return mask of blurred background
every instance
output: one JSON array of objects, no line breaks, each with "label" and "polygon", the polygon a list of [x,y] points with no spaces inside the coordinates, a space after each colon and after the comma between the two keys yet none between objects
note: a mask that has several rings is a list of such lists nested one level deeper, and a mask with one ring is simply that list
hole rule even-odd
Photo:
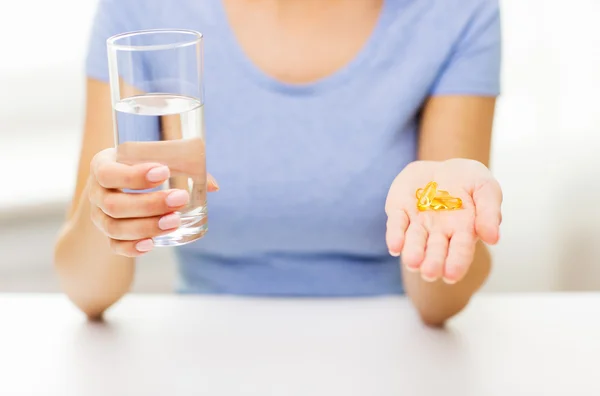
[{"label": "blurred background", "polygon": [[[600,58],[600,0],[501,0],[504,32],[503,93],[499,100],[494,132],[492,169],[503,186],[505,196],[501,243],[493,248],[494,270],[484,290],[492,292],[600,290],[600,206],[594,199],[600,195]],[[11,3],[11,11],[0,13],[0,164],[2,178],[0,193],[0,292],[50,292],[59,290],[52,268],[52,248],[75,183],[84,111],[84,85],[83,62],[96,0],[32,1]],[[159,250],[140,260],[135,286],[135,292],[168,292],[172,290],[175,270],[170,250]]]}]

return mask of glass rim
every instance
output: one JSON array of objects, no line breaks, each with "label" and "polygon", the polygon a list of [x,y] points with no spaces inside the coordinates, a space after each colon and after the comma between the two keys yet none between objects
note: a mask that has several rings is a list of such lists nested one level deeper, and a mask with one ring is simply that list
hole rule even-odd
[{"label": "glass rim", "polygon": [[[203,34],[195,30],[183,29],[147,29],[145,30],[141,30],[125,32],[114,35],[108,38],[106,42],[109,47],[113,49],[125,51],[148,51],[174,49],[195,45],[201,42],[203,38]],[[134,45],[118,44],[118,41],[127,38],[137,36],[150,35],[153,34],[181,34],[191,36],[190,40],[184,40],[166,44],[142,45]]]}]

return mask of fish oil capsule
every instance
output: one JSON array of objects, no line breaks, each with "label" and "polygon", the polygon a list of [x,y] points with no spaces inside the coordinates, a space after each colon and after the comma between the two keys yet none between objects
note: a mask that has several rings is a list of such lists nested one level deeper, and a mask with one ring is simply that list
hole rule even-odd
[{"label": "fish oil capsule", "polygon": [[462,207],[462,201],[460,198],[451,196],[449,192],[444,190],[437,190],[438,184],[432,181],[428,183],[425,187],[417,189],[415,195],[417,199],[417,207],[419,211],[436,210],[434,211],[447,210],[454,210]]},{"label": "fish oil capsule", "polygon": [[447,210],[448,208],[447,206],[439,202],[434,200],[434,201],[430,206],[431,209],[434,210],[438,211],[441,210]]},{"label": "fish oil capsule", "polygon": [[437,191],[437,183],[435,182],[429,182],[423,190],[419,199],[418,200],[418,205],[424,207],[428,207],[431,203],[434,198],[435,198]]},{"label": "fish oil capsule", "polygon": [[[450,196],[450,195],[448,191],[441,190],[437,190],[436,196],[441,197],[446,197]],[[416,190],[416,198],[419,199],[420,199],[422,195],[424,190],[423,188],[420,188]]]},{"label": "fish oil capsule", "polygon": [[435,197],[430,206],[435,209],[438,207],[444,210],[453,210],[458,209],[462,207],[462,200],[457,197],[446,196],[444,197]]}]

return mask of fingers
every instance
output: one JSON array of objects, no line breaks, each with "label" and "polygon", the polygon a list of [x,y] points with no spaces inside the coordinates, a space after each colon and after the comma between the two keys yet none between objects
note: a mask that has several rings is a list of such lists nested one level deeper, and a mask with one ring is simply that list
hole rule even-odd
[{"label": "fingers", "polygon": [[409,225],[406,235],[402,253],[402,261],[408,270],[413,271],[418,271],[425,257],[425,251],[428,235],[427,231],[425,229],[421,224],[414,222]]},{"label": "fingers", "polygon": [[388,214],[386,237],[386,242],[391,256],[398,257],[403,250],[406,231],[409,225],[409,218],[404,210],[398,210]]},{"label": "fingers", "polygon": [[163,216],[129,219],[116,219],[106,215],[99,207],[92,207],[91,217],[94,224],[107,236],[112,239],[123,241],[135,241],[169,233],[177,229],[181,224],[181,219],[179,215],[175,213],[171,213]]},{"label": "fingers", "polygon": [[144,239],[140,241],[121,241],[110,239],[110,246],[113,252],[119,255],[129,257],[138,257],[150,251],[154,248],[154,243],[152,239]]},{"label": "fingers", "polygon": [[[136,194],[132,193],[124,193],[120,190],[148,190],[159,186],[171,177],[182,172],[176,168],[172,173],[168,167],[159,163],[144,163],[140,164],[117,162],[117,154],[115,149],[107,149],[97,153],[90,165],[91,171],[89,190],[89,199],[91,203],[91,218],[96,227],[109,238],[112,250],[117,254],[132,257],[136,257],[154,248],[152,237],[169,234],[181,226],[181,217],[176,212],[183,209],[190,202],[190,195],[186,190],[176,189]],[[212,192],[220,190],[216,180],[210,175],[205,173],[205,168],[197,166],[196,162],[191,162],[190,168],[198,169],[199,173],[193,180],[202,180],[202,175],[206,175],[207,190]],[[192,174],[184,173],[188,177],[192,178]]]},{"label": "fingers", "polygon": [[449,284],[453,284],[461,280],[466,274],[473,260],[477,241],[476,236],[469,232],[457,232],[451,237],[448,249],[448,254],[446,260],[443,277],[445,282]]},{"label": "fingers", "polygon": [[124,193],[117,190],[109,190],[97,185],[90,187],[90,200],[94,206],[99,207],[104,213],[113,218],[118,219],[141,217],[149,217],[156,216],[172,212],[180,209],[189,203],[190,198],[188,192],[184,190],[167,190],[141,194],[129,193]]},{"label": "fingers", "polygon": [[448,244],[449,244],[447,235],[441,232],[431,232],[427,241],[425,257],[420,269],[422,278],[428,282],[433,282],[443,277],[444,266],[448,252]]},{"label": "fingers", "polygon": [[[91,166],[91,171],[99,185],[107,189],[124,189],[141,190],[153,188],[161,184],[172,175],[168,167],[158,163],[126,164],[116,162],[116,152],[112,149],[107,149],[97,154],[92,161]],[[216,181],[212,175],[207,174],[207,181],[208,191],[213,192],[218,191],[219,187]]]},{"label": "fingers", "polygon": [[139,164],[130,166],[113,162],[107,162],[99,165],[94,169],[94,174],[98,183],[103,187],[109,189],[125,189],[140,190],[149,189],[161,184],[169,178],[170,172],[168,167],[157,164]]},{"label": "fingers", "polygon": [[169,178],[170,174],[169,168],[157,163],[147,163],[132,165],[128,165],[116,162],[114,149],[108,149],[97,154],[92,161],[91,166],[91,171],[99,185],[108,189],[130,189],[139,190],[148,189],[159,185]]},{"label": "fingers", "polygon": [[476,216],[475,223],[475,227],[477,234],[482,241],[489,244],[496,244],[499,239],[499,228],[502,220],[501,213],[501,206],[503,198],[500,186],[496,180],[492,179],[484,184],[478,189],[473,194]]}]

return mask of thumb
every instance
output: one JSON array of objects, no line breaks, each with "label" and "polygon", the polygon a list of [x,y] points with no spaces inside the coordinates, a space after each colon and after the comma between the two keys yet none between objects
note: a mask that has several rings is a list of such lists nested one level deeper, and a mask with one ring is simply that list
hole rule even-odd
[{"label": "thumb", "polygon": [[473,199],[475,206],[475,226],[476,232],[482,241],[489,244],[496,244],[499,239],[499,228],[502,221],[501,207],[503,199],[503,195],[500,185],[495,179],[492,178],[478,187],[473,193]]},{"label": "thumb", "polygon": [[209,174],[207,174],[207,181],[208,191],[211,192],[215,192],[219,190],[220,188],[217,182],[213,176]]}]

